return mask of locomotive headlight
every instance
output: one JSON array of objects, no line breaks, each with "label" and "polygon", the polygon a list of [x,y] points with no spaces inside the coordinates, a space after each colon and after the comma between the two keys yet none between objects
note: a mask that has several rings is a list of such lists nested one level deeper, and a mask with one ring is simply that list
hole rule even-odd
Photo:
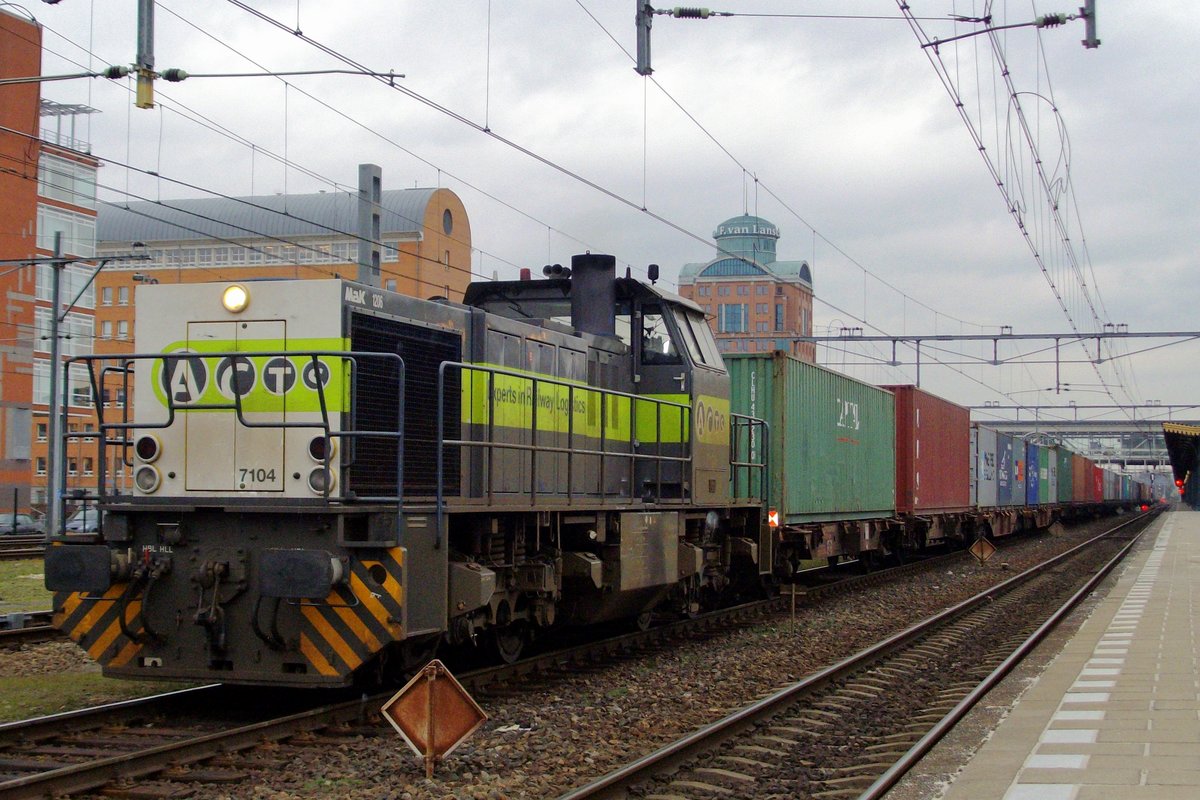
[{"label": "locomotive headlight", "polygon": [[161,452],[161,446],[159,440],[153,434],[144,434],[136,439],[134,450],[138,459],[146,463],[151,463],[158,459]]},{"label": "locomotive headlight", "polygon": [[328,470],[323,467],[319,467],[312,470],[308,477],[308,484],[311,490],[318,494],[324,494],[332,491],[336,482],[336,478],[332,471]]},{"label": "locomotive headlight", "polygon": [[332,439],[322,435],[311,438],[308,447],[308,453],[313,460],[319,462],[324,462],[327,454],[331,459],[336,452],[336,442]]},{"label": "locomotive headlight", "polygon": [[243,286],[239,284],[233,284],[224,289],[222,296],[222,304],[225,309],[232,313],[239,313],[247,307],[250,299],[248,290]]},{"label": "locomotive headlight", "polygon": [[148,465],[143,465],[137,468],[134,478],[135,483],[140,490],[145,493],[152,493],[157,490],[161,482],[161,476],[159,472],[155,467]]}]

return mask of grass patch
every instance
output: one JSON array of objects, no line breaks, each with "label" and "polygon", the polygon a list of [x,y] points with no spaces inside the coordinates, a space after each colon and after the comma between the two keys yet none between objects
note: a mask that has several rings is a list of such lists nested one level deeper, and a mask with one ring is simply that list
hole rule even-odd
[{"label": "grass patch", "polygon": [[45,589],[43,581],[43,560],[38,558],[12,561],[0,561],[0,614],[18,611],[37,611],[52,608],[52,593]]},{"label": "grass patch", "polygon": [[97,671],[87,670],[22,677],[0,678],[0,723],[62,712],[79,708],[170,691],[182,687],[178,684],[118,680],[104,677]]}]

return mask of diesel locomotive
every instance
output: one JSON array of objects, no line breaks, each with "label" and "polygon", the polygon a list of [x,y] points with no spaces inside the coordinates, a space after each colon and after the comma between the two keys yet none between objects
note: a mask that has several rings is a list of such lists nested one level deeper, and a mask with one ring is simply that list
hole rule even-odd
[{"label": "diesel locomotive", "polygon": [[[137,355],[83,357],[96,398],[118,387],[133,399],[132,410],[98,408],[99,487],[83,500],[104,509],[102,530],[83,543],[56,540],[46,553],[45,583],[54,593],[55,621],[113,676],[319,687],[338,686],[419,664],[438,643],[487,646],[509,661],[538,633],[559,626],[621,619],[642,620],[653,611],[691,612],[757,586],[772,572],[772,533],[767,523],[767,432],[761,419],[731,413],[729,376],[700,307],[650,283],[616,275],[614,257],[586,253],[542,279],[471,284],[462,303],[417,299],[344,279],[140,286],[135,327]],[[131,490],[111,473],[115,456],[133,473]]]}]

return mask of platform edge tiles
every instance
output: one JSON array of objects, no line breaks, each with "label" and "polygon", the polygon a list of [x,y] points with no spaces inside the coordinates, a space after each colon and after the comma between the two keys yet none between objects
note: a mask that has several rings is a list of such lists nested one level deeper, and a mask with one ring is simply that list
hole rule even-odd
[{"label": "platform edge tiles", "polygon": [[1200,512],[1174,511],[1155,521],[1113,586],[1054,659],[1019,698],[995,730],[943,792],[946,800],[997,798],[1008,800],[1119,800],[1193,798],[1200,796],[1200,688],[1197,676],[1197,634],[1200,629]]}]

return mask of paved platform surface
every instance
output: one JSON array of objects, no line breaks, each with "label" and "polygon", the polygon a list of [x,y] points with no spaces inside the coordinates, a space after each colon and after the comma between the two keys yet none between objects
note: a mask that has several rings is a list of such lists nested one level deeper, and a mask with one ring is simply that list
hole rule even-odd
[{"label": "paved platform surface", "polygon": [[1108,595],[946,791],[946,800],[1001,798],[1008,800],[1200,800],[1200,641],[1200,512],[1181,511],[1165,514],[1146,535],[1155,537],[1153,547],[1141,549]]}]

